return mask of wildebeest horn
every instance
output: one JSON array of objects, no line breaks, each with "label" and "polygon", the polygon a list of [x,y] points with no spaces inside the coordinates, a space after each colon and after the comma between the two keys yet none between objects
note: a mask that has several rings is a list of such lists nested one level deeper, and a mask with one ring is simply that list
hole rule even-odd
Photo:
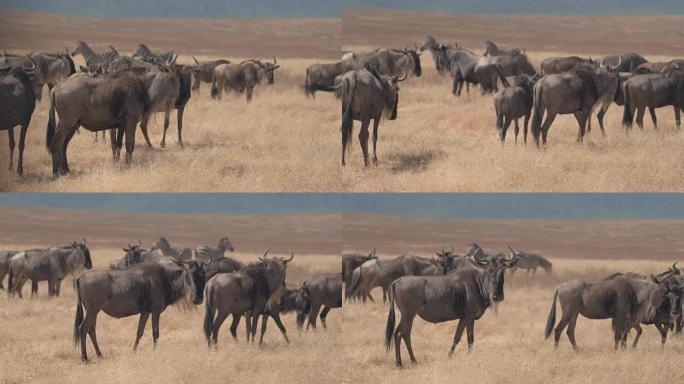
[{"label": "wildebeest horn", "polygon": [[656,284],[660,284],[661,282],[661,280],[660,280],[655,276],[652,274],[651,273],[651,278]]},{"label": "wildebeest horn", "polygon": [[369,257],[371,257],[375,256],[376,250],[377,249],[373,248],[369,251]]},{"label": "wildebeest horn", "polygon": [[407,76],[408,76],[406,72],[404,72],[403,76],[401,78],[397,78],[397,81],[400,82],[406,80]]},{"label": "wildebeest horn", "polygon": [[290,249],[289,251],[290,255],[289,259],[283,259],[284,264],[285,263],[288,263],[293,260],[294,256],[294,255]]},{"label": "wildebeest horn", "polygon": [[24,71],[29,73],[33,71],[36,67],[36,64],[32,57],[29,55],[27,55],[27,57],[31,63],[32,66],[28,68],[24,68]]},{"label": "wildebeest horn", "polygon": [[277,64],[277,60],[275,56],[273,58],[273,65],[275,66]]},{"label": "wildebeest horn", "polygon": [[192,56],[192,57],[196,64],[199,64],[198,60],[194,57],[196,56]]},{"label": "wildebeest horn", "polygon": [[616,70],[621,64],[622,60],[622,56],[619,56],[618,62],[615,66],[609,67],[609,69],[611,72]]},{"label": "wildebeest horn", "polygon": [[679,269],[677,267],[678,261],[674,263],[673,262],[672,269],[673,271],[678,272],[679,272]]},{"label": "wildebeest horn", "polygon": [[83,245],[86,245],[86,241],[85,237],[82,237],[83,243]]},{"label": "wildebeest horn", "polygon": [[271,249],[269,248],[264,252],[263,256],[262,256],[258,259],[264,260],[269,252],[270,252]]}]

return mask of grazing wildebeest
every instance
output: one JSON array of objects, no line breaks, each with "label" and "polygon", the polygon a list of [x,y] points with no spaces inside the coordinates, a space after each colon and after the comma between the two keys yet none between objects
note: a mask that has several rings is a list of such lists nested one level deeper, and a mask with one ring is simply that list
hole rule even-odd
[{"label": "grazing wildebeest", "polygon": [[515,143],[517,144],[519,129],[518,119],[524,116],[524,141],[527,145],[527,140],[528,126],[533,104],[533,90],[535,81],[532,77],[525,75],[516,76],[514,85],[511,87],[505,77],[499,73],[499,76],[505,88],[498,91],[494,97],[494,106],[497,119],[496,125],[502,145],[505,141],[506,132],[512,121],[515,123]]},{"label": "grazing wildebeest", "polygon": [[123,271],[92,271],[84,273],[76,279],[77,305],[74,326],[74,341],[77,346],[80,342],[82,361],[87,362],[86,343],[86,333],[90,337],[98,357],[102,356],[96,337],[96,326],[97,314],[102,310],[111,317],[120,318],[140,314],[134,349],[136,350],[145,328],[148,319],[151,313],[154,347],[159,337],[159,322],[161,313],[169,306],[179,302],[188,306],[190,301],[196,305],[202,304],[205,282],[204,270],[201,263],[194,261],[183,263],[173,259],[172,263],[167,264],[153,263],[143,263]]},{"label": "grazing wildebeest", "polygon": [[109,50],[101,54],[95,53],[86,43],[82,41],[78,41],[77,46],[71,51],[71,56],[75,56],[79,54],[83,57],[86,63],[86,66],[90,67],[94,65],[98,65],[103,64],[107,61],[119,56],[118,53],[111,45]]},{"label": "grazing wildebeest", "polygon": [[92,269],[92,263],[90,253],[84,238],[83,242],[74,242],[68,246],[24,251],[16,254],[10,258],[8,284],[8,294],[11,298],[15,293],[22,299],[22,288],[26,281],[30,280],[34,283],[41,281],[48,281],[49,296],[60,296],[61,281],[67,276],[78,273],[84,269]]},{"label": "grazing wildebeest", "polygon": [[335,80],[343,74],[353,69],[351,63],[348,61],[340,61],[340,62],[329,64],[313,64],[307,67],[304,87],[305,95],[315,97],[315,91],[328,91],[337,84]]},{"label": "grazing wildebeest", "polygon": [[346,164],[345,157],[346,151],[351,145],[351,138],[354,120],[361,121],[359,140],[363,154],[365,167],[369,165],[368,154],[368,144],[369,134],[368,129],[370,120],[374,120],[373,133],[373,162],[377,165],[377,140],[379,123],[384,111],[389,120],[396,120],[399,95],[398,82],[405,80],[408,76],[386,78],[379,75],[371,66],[360,70],[350,71],[344,74],[341,83],[336,87],[342,90],[342,166]]},{"label": "grazing wildebeest", "polygon": [[517,48],[501,48],[497,46],[494,42],[490,41],[485,41],[485,47],[483,55],[486,56],[510,56],[516,54],[521,53],[521,50]]},{"label": "grazing wildebeest", "polygon": [[[79,126],[94,132],[112,129],[119,129],[117,142],[125,132],[126,140],[126,162],[130,163],[135,144],[135,132],[137,124],[150,109],[150,99],[144,81],[140,76],[126,72],[111,75],[95,76],[84,74],[72,76],[52,89],[50,93],[50,105],[46,143],[52,154],[53,170],[54,175],[66,174],[70,172],[67,157],[67,146]],[[57,125],[55,114],[59,114],[59,124]],[[114,153],[116,143],[112,143]]]},{"label": "grazing wildebeest", "polygon": [[217,274],[208,281],[206,288],[206,310],[203,329],[209,346],[217,344],[219,331],[222,324],[229,315],[233,315],[233,324],[230,329],[233,334],[242,315],[246,316],[248,339],[250,334],[254,340],[259,316],[274,305],[278,304],[284,291],[287,264],[293,259],[294,255],[290,251],[290,258],[265,258],[269,251],[267,250],[259,260],[246,266],[238,272]]},{"label": "grazing wildebeest", "polygon": [[443,74],[448,71],[448,68],[444,65],[443,60],[444,56],[443,51],[446,47],[438,43],[435,38],[431,36],[427,36],[426,40],[420,48],[421,51],[430,50],[433,60],[435,64],[435,68],[439,74]]},{"label": "grazing wildebeest", "polygon": [[541,267],[544,271],[548,274],[552,273],[552,263],[541,255],[519,251],[509,247],[512,253],[516,255],[519,260],[515,268],[511,269],[512,273],[516,271],[518,268],[527,270],[528,274],[531,270],[533,274],[536,274],[536,270]]},{"label": "grazing wildebeest", "polygon": [[575,67],[581,64],[593,64],[596,62],[590,58],[583,58],[576,56],[570,56],[568,57],[553,57],[547,58],[542,61],[540,66],[542,75],[558,74],[569,71]]},{"label": "grazing wildebeest", "polygon": [[277,64],[277,60],[274,56],[273,63],[263,62],[260,60],[247,60],[237,64],[221,64],[215,67],[213,75],[211,92],[212,98],[221,100],[223,90],[231,90],[237,92],[245,92],[246,96],[247,102],[251,102],[254,87],[266,79],[269,85],[274,84],[274,72],[281,66]]},{"label": "grazing wildebeest", "polygon": [[175,61],[176,56],[173,51],[168,51],[159,53],[155,53],[150,50],[145,44],[140,43],[137,47],[136,51],[132,54],[132,58],[138,58],[142,60],[157,64],[171,61]]},{"label": "grazing wildebeest", "polygon": [[388,77],[411,73],[417,77],[421,76],[422,72],[419,54],[416,49],[407,48],[403,49],[404,50],[391,48],[380,48],[368,53],[353,53],[343,58],[343,62],[348,63],[352,69],[360,70],[366,67],[373,67],[379,75]]},{"label": "grazing wildebeest", "polygon": [[[0,131],[7,130],[8,134],[9,154],[9,170],[12,170],[14,165],[14,150],[15,146],[14,131],[14,127],[21,126],[19,141],[19,155],[17,167],[17,174],[23,175],[23,156],[27,131],[35,108],[36,101],[34,84],[32,80],[32,72],[36,68],[35,63],[31,67],[25,68],[21,66],[4,69],[0,69]],[[30,56],[29,61],[33,62]]]},{"label": "grazing wildebeest", "polygon": [[[575,67],[572,71],[558,74],[544,75],[534,86],[534,100],[532,126],[535,142],[539,145],[540,133],[543,145],[546,145],[548,131],[555,118],[559,114],[574,114],[579,126],[577,141],[583,142],[586,125],[595,106],[600,105],[600,109],[607,110],[608,105],[612,103],[614,98],[619,76],[614,67],[602,64],[598,67],[591,65],[583,65]],[[542,125],[542,118],[546,110],[546,117]],[[601,124],[601,131],[605,135],[604,128]]]},{"label": "grazing wildebeest", "polygon": [[606,65],[614,66],[616,71],[621,72],[634,72],[640,65],[649,62],[644,57],[636,53],[632,52],[628,52],[620,55],[610,55],[602,57],[597,58],[597,61],[604,63]]},{"label": "grazing wildebeest", "polygon": [[[369,251],[368,255],[354,254],[342,254],[342,278],[344,283],[347,288],[351,286],[352,282],[352,277],[353,271],[367,261],[373,259],[377,259],[375,248],[374,248]],[[369,293],[365,298],[369,298],[371,301],[375,301]],[[346,299],[350,299],[352,297],[347,296]]]},{"label": "grazing wildebeest", "polygon": [[[403,338],[412,362],[417,362],[412,349],[411,332],[413,321],[416,315],[429,322],[436,323],[460,319],[449,354],[451,356],[460,340],[464,329],[468,331],[468,351],[472,348],[474,340],[474,322],[482,316],[493,301],[498,302],[504,300],[504,270],[515,265],[517,258],[513,255],[509,258],[502,254],[489,258],[477,259],[479,268],[459,270],[443,276],[406,276],[398,279],[392,283],[389,292],[390,306],[385,335],[385,345],[388,352],[393,341],[395,345],[395,361],[397,368],[402,366],[400,349]],[[401,314],[401,319],[395,330],[395,303]]]},{"label": "grazing wildebeest", "polygon": [[225,59],[221,59],[209,61],[205,61],[199,62],[193,55],[193,59],[195,63],[191,68],[193,78],[192,91],[199,93],[200,87],[201,82],[203,82],[211,84],[213,78],[214,70],[218,65],[223,64],[230,64],[230,61]]},{"label": "grazing wildebeest", "polygon": [[3,281],[5,277],[9,271],[9,263],[12,256],[16,255],[20,251],[0,251],[0,289],[4,289]]},{"label": "grazing wildebeest", "polygon": [[[624,82],[622,90],[624,101],[623,123],[626,128],[631,128],[634,118],[634,112],[637,111],[636,120],[638,127],[643,129],[643,117],[646,108],[652,109],[673,106],[675,114],[675,120],[676,128],[680,130],[681,122],[680,111],[684,111],[684,73],[677,65],[674,69],[665,73],[653,74],[643,74],[635,75]],[[657,129],[657,121],[653,112],[652,117],[654,124],[654,128]]]},{"label": "grazing wildebeest", "polygon": [[326,323],[326,318],[329,311],[333,308],[342,308],[342,279],[340,273],[336,274],[326,274],[305,280],[302,285],[302,289],[306,291],[310,299],[310,310],[308,314],[307,330],[310,326],[316,330],[316,320],[321,309],[320,318],[323,328],[327,328]]}]

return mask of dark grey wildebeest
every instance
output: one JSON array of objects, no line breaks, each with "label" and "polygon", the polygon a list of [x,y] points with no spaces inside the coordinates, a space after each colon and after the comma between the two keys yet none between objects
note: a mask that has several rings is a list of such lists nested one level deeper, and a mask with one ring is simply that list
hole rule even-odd
[{"label": "dark grey wildebeest", "polygon": [[332,308],[342,308],[342,280],[341,276],[338,272],[337,274],[326,274],[305,280],[302,285],[302,289],[307,293],[310,299],[310,307],[306,329],[312,328],[316,330],[316,320],[320,312],[320,318],[323,328],[327,328],[326,323],[326,319],[327,315]]},{"label": "dark grey wildebeest", "polygon": [[359,70],[369,67],[375,68],[376,72],[382,76],[390,77],[405,74],[412,74],[417,77],[421,76],[422,72],[420,61],[420,55],[417,48],[412,49],[408,48],[403,49],[385,48],[380,48],[368,53],[351,53],[344,56],[342,62],[348,64],[352,69]]},{"label": "dark grey wildebeest", "polygon": [[[27,131],[36,105],[35,89],[32,77],[32,72],[35,68],[35,62],[32,67],[26,68],[20,66],[6,69],[0,69],[0,131],[6,130],[8,132],[9,156],[8,167],[11,171],[14,166],[14,153],[15,143],[14,128],[20,125],[19,149],[17,171],[19,175],[23,175],[23,156]],[[33,60],[29,57],[29,61]]]},{"label": "dark grey wildebeest", "polygon": [[[72,76],[52,89],[50,93],[50,106],[47,130],[47,145],[52,155],[53,171],[55,175],[63,175],[70,172],[67,157],[67,147],[76,130],[81,126],[90,131],[95,132],[114,129],[118,129],[126,134],[126,162],[130,163],[135,145],[135,133],[137,124],[150,109],[150,98],[144,82],[140,76],[126,72],[112,75],[94,76],[83,74]],[[59,115],[59,125],[56,121],[56,114]],[[116,144],[112,142],[113,152]],[[120,131],[119,138],[123,137]]]},{"label": "dark grey wildebeest", "polygon": [[87,362],[86,341],[86,334],[89,335],[98,357],[102,356],[96,337],[96,327],[97,315],[101,311],[112,317],[121,318],[140,314],[134,349],[136,350],[145,328],[148,318],[152,315],[152,330],[155,348],[159,337],[159,327],[160,315],[168,306],[178,303],[187,306],[191,303],[197,305],[202,304],[205,282],[204,270],[201,263],[193,261],[185,263],[176,260],[171,264],[144,263],[127,270],[117,271],[92,271],[84,273],[76,279],[77,302],[74,326],[74,341],[77,346],[80,342],[82,361]]},{"label": "dark grey wildebeest", "polygon": [[335,80],[343,74],[353,69],[351,63],[348,61],[339,61],[341,62],[326,64],[313,64],[307,67],[304,87],[305,95],[315,97],[316,91],[326,91],[337,84]]},{"label": "dark grey wildebeest", "polygon": [[498,91],[498,86],[497,79],[501,77],[507,77],[525,75],[536,77],[536,70],[530,62],[525,54],[519,52],[512,55],[500,56],[487,56],[480,58],[474,69],[474,73],[480,85],[483,92],[494,92]]},{"label": "dark grey wildebeest", "polygon": [[[619,80],[619,76],[614,67],[601,64],[600,66],[588,65],[577,66],[571,71],[558,74],[545,75],[535,84],[532,129],[536,144],[540,144],[540,134],[542,143],[546,146],[548,130],[558,114],[574,114],[579,126],[577,140],[579,142],[583,142],[587,123],[596,105],[604,111],[613,101]],[[547,113],[542,125],[543,113]],[[601,131],[605,135],[604,128],[601,124]]]},{"label": "dark grey wildebeest", "polygon": [[596,62],[590,58],[584,58],[576,56],[571,56],[567,57],[550,57],[543,60],[542,61],[540,66],[542,75],[558,74],[569,71],[581,64],[593,64]]},{"label": "dark grey wildebeest", "polygon": [[[643,129],[643,118],[646,108],[653,109],[672,106],[674,109],[676,129],[680,129],[681,123],[681,111],[684,111],[684,72],[677,67],[665,73],[655,74],[641,74],[633,76],[624,82],[622,90],[624,101],[623,123],[627,129],[632,126],[634,119],[634,113],[636,110],[636,121],[638,126]],[[652,117],[654,124],[654,128],[657,128],[657,121],[653,112]]]},{"label": "dark grey wildebeest", "polygon": [[65,277],[79,273],[84,269],[92,269],[92,263],[90,253],[84,238],[83,242],[74,242],[68,246],[24,251],[16,254],[10,258],[8,280],[8,294],[11,298],[15,294],[23,298],[22,289],[26,281],[30,280],[34,283],[41,281],[48,281],[49,296],[59,296],[62,281]]},{"label": "dark grey wildebeest", "polygon": [[[411,344],[411,332],[414,319],[416,315],[429,322],[436,323],[460,319],[449,354],[451,357],[465,329],[467,329],[469,351],[474,343],[474,324],[494,302],[501,302],[504,298],[504,270],[514,266],[518,259],[513,256],[509,258],[502,254],[496,256],[477,261],[479,268],[458,270],[443,276],[406,276],[398,279],[392,283],[389,292],[390,305],[385,334],[385,345],[389,351],[393,341],[395,345],[395,362],[397,367],[401,367],[401,339],[405,342],[412,363],[417,363]],[[401,314],[400,321],[395,330],[395,303]]]},{"label": "dark grey wildebeest", "polygon": [[49,70],[49,66],[53,59],[41,53],[33,52],[28,55],[22,56],[10,56],[0,57],[0,69],[4,71],[17,67],[23,67],[26,71],[31,73],[31,82],[34,92],[35,100],[40,102],[42,98],[42,87],[48,82]]},{"label": "dark grey wildebeest", "polygon": [[447,45],[438,43],[435,38],[431,36],[427,36],[426,40],[420,48],[421,52],[428,50],[431,52],[435,66],[438,73],[442,75],[450,71],[446,62],[445,49],[451,49],[458,48],[458,44],[447,44]]},{"label": "dark grey wildebeest", "polygon": [[230,91],[230,90],[241,93],[245,92],[247,101],[251,103],[254,87],[265,80],[271,86],[274,82],[274,72],[281,66],[277,64],[277,60],[274,56],[273,63],[263,62],[260,60],[247,60],[237,64],[221,64],[215,67],[212,82],[211,94],[214,99],[221,99],[223,90]]},{"label": "dark grey wildebeest", "polygon": [[641,65],[649,61],[639,54],[632,52],[628,52],[620,55],[609,55],[597,58],[597,61],[604,63],[607,65],[614,66],[618,72],[634,72]]},{"label": "dark grey wildebeest", "polygon": [[492,41],[485,41],[485,47],[483,55],[488,56],[508,56],[520,53],[522,51],[518,48],[503,48],[499,47]]},{"label": "dark grey wildebeest", "polygon": [[203,329],[209,346],[217,344],[220,327],[229,315],[233,315],[233,323],[231,330],[236,329],[242,315],[246,316],[248,340],[250,335],[254,341],[259,316],[274,305],[278,304],[284,291],[287,265],[295,256],[290,252],[290,259],[278,258],[267,258],[268,250],[259,260],[246,266],[238,272],[217,274],[208,281],[206,288],[206,310]]},{"label": "dark grey wildebeest", "polygon": [[512,253],[516,255],[520,259],[515,268],[511,269],[512,274],[518,269],[522,269],[527,270],[528,275],[530,271],[534,274],[536,274],[536,269],[541,268],[548,274],[552,273],[552,263],[547,259],[542,256],[537,254],[519,251],[509,247]]},{"label": "dark grey wildebeest", "polygon": [[200,62],[193,56],[195,64],[191,67],[192,71],[193,83],[191,88],[193,92],[197,92],[199,95],[200,86],[202,82],[211,84],[213,78],[214,70],[218,65],[223,64],[230,64],[231,62],[225,59],[221,59],[208,61],[204,61]]},{"label": "dark grey wildebeest", "polygon": [[494,95],[494,106],[497,120],[496,125],[500,140],[504,144],[507,131],[512,121],[515,125],[515,143],[517,144],[519,129],[518,119],[524,116],[524,141],[527,145],[527,137],[529,121],[531,114],[533,103],[533,90],[535,82],[534,78],[526,75],[522,75],[516,76],[514,86],[510,85],[504,76],[498,73],[504,87]]},{"label": "dark grey wildebeest", "polygon": [[[369,251],[368,255],[356,254],[342,254],[342,279],[344,283],[347,288],[351,286],[352,282],[353,275],[353,271],[367,261],[373,259],[377,259],[375,247]],[[368,298],[372,301],[375,301],[370,294],[363,299]],[[352,297],[346,296],[346,299],[348,300]]]},{"label": "dark grey wildebeest", "polygon": [[342,93],[342,166],[346,164],[345,157],[347,149],[351,147],[351,137],[353,130],[354,120],[361,121],[361,126],[359,137],[359,141],[362,149],[365,167],[369,165],[368,153],[369,125],[372,119],[374,123],[373,130],[373,162],[377,165],[377,145],[378,129],[381,117],[384,111],[389,120],[395,120],[397,116],[399,93],[398,83],[405,80],[408,76],[386,78],[378,74],[371,66],[360,70],[356,70],[345,73],[340,84],[330,89],[341,89]]},{"label": "dark grey wildebeest", "polygon": [[10,261],[11,257],[20,252],[18,251],[0,251],[0,289],[4,289],[3,282],[9,271]]},{"label": "dark grey wildebeest", "polygon": [[172,60],[175,61],[176,56],[173,51],[169,51],[156,53],[151,51],[144,43],[140,43],[137,47],[135,52],[132,54],[132,58],[136,58],[156,64],[168,62]]}]

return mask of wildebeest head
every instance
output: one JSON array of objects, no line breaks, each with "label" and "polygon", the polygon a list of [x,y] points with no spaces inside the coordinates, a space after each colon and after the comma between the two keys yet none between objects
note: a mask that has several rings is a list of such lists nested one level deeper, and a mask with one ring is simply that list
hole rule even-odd
[{"label": "wildebeest head", "polygon": [[675,323],[681,313],[681,299],[684,289],[684,285],[679,282],[676,278],[672,277],[672,273],[668,273],[665,277],[661,278],[651,275],[651,280],[656,284],[657,288],[652,291],[648,303],[654,312],[656,308],[663,308],[667,310],[670,322]]},{"label": "wildebeest head", "polygon": [[408,76],[405,72],[402,77],[393,76],[389,78],[381,76],[373,66],[366,66],[365,69],[373,75],[376,79],[382,83],[385,94],[385,107],[384,109],[389,120],[395,120],[397,117],[397,112],[399,100],[399,88],[398,83],[405,80]]},{"label": "wildebeest head", "polygon": [[259,65],[263,71],[267,79],[269,85],[270,85],[274,84],[274,74],[275,70],[279,68],[281,66],[277,64],[277,60],[274,56],[273,59],[273,63],[272,63],[257,61]]},{"label": "wildebeest head", "polygon": [[228,237],[224,237],[219,240],[217,248],[220,250],[234,252],[234,248]]},{"label": "wildebeest head", "polygon": [[408,48],[408,47],[404,49],[404,52],[409,56],[410,56],[414,64],[413,73],[415,76],[420,77],[422,73],[421,65],[420,60],[420,53],[418,53],[418,47],[416,46],[415,45],[414,49]]},{"label": "wildebeest head", "polygon": [[87,248],[86,240],[84,237],[82,242],[80,242],[74,241],[72,244],[72,248],[77,249],[83,256],[83,260],[84,258],[83,264],[84,268],[89,269],[93,268],[92,267],[92,263],[91,256],[88,246]]},{"label": "wildebeest head", "polygon": [[194,304],[198,305],[202,303],[203,301],[204,290],[206,282],[206,273],[203,262],[192,260],[191,261],[183,262],[186,266],[188,270],[187,278],[189,278],[192,283],[191,286],[192,290],[191,299]]},{"label": "wildebeest head", "polygon": [[502,253],[499,253],[493,257],[486,256],[482,258],[474,258],[475,264],[479,267],[485,269],[487,278],[483,281],[484,289],[488,291],[488,295],[492,300],[496,302],[504,300],[504,283],[505,269],[514,267],[517,263],[519,259],[514,253],[509,257]]},{"label": "wildebeest head", "polygon": [[125,253],[123,258],[124,268],[128,268],[134,265],[142,262],[142,254],[146,251],[139,245],[131,245],[129,243],[127,248],[122,248]]},{"label": "wildebeest head", "polygon": [[268,286],[269,292],[271,293],[266,303],[267,308],[269,308],[274,304],[279,303],[285,288],[286,269],[288,263],[293,260],[294,255],[291,251],[288,259],[276,257],[272,258],[268,258],[266,257],[270,249],[265,251],[264,255],[259,258],[258,264],[262,270],[263,276]]},{"label": "wildebeest head", "polygon": [[449,250],[443,249],[439,252],[436,253],[437,257],[437,263],[442,269],[445,274],[454,269],[455,260],[457,256],[455,255],[453,247]]}]

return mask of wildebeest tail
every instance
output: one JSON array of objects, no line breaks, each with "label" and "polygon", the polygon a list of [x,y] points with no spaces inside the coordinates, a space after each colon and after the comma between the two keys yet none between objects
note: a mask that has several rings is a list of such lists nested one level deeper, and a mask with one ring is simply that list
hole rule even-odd
[{"label": "wildebeest tail", "polygon": [[548,339],[552,331],[555,324],[556,316],[556,305],[558,293],[558,289],[556,289],[554,295],[554,297],[549,315],[547,321],[545,331],[545,339]]},{"label": "wildebeest tail", "polygon": [[78,347],[80,339],[79,332],[79,328],[82,323],[84,319],[83,308],[80,295],[80,284],[79,279],[76,279],[76,286],[77,300],[75,317],[74,326],[73,337],[74,345]]},{"label": "wildebeest tail", "polygon": [[395,314],[394,295],[395,297],[395,287],[394,282],[390,287],[388,294],[389,296],[389,305],[390,307],[387,320],[385,335],[385,345],[388,352],[392,344],[392,337],[394,332],[396,319]]},{"label": "wildebeest tail", "polygon": [[341,129],[342,131],[342,141],[343,151],[346,151],[351,145],[351,138],[353,130],[353,108],[352,104],[353,100],[353,95],[355,84],[350,84],[349,79],[344,79],[343,86],[343,93],[347,100],[343,100],[342,123]]},{"label": "wildebeest tail", "polygon": [[56,127],[55,104],[55,99],[54,90],[50,90],[50,102],[48,122],[47,126],[46,135],[46,147],[49,149],[51,145],[52,138],[54,135]]},{"label": "wildebeest tail", "polygon": [[212,77],[211,96],[214,100],[215,99],[218,97],[218,90],[216,82],[216,77],[214,74]]},{"label": "wildebeest tail", "polygon": [[308,97],[311,96],[315,97],[315,95],[314,88],[313,90],[309,81],[310,75],[310,70],[308,67],[306,70],[306,74],[304,88],[305,95]]},{"label": "wildebeest tail", "polygon": [[533,118],[532,121],[532,130],[535,140],[538,140],[540,134],[542,122],[543,112],[543,103],[542,99],[543,95],[543,87],[541,83],[537,83],[534,88]]},{"label": "wildebeest tail", "polygon": [[211,345],[211,337],[213,330],[214,312],[212,296],[211,291],[211,286],[207,286],[205,292],[205,315],[203,327],[204,333],[206,338],[209,345]]},{"label": "wildebeest tail", "polygon": [[634,117],[633,116],[631,99],[631,95],[629,87],[626,82],[623,86],[624,109],[623,116],[623,125],[627,126],[631,126],[633,122]]},{"label": "wildebeest tail", "polygon": [[14,278],[12,269],[10,266],[8,273],[8,297],[10,297],[12,296],[13,288],[13,282]]}]

